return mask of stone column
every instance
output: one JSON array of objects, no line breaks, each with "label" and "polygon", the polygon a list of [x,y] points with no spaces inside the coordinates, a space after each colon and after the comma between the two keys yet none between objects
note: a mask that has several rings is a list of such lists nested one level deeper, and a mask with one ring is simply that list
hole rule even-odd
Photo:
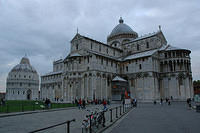
[{"label": "stone column", "polygon": [[106,95],[105,98],[108,99],[108,86],[107,81],[107,77],[105,77],[105,83],[106,81],[105,86],[105,91]]},{"label": "stone column", "polygon": [[103,96],[102,91],[102,76],[100,76],[100,97],[102,100],[102,94]]}]

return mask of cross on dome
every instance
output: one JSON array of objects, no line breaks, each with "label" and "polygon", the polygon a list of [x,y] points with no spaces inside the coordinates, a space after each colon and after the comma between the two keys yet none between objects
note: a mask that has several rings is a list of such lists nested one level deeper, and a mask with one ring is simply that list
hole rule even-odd
[{"label": "cross on dome", "polygon": [[119,22],[119,23],[123,23],[125,21],[121,18],[123,17],[120,17]]}]

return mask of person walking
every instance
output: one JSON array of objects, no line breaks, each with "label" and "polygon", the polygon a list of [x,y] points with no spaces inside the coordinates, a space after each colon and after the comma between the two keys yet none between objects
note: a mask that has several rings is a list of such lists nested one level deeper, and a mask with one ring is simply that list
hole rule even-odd
[{"label": "person walking", "polygon": [[160,102],[160,104],[163,105],[163,99],[161,97]]},{"label": "person walking", "polygon": [[134,102],[136,108],[137,106],[137,99],[135,97]]},{"label": "person walking", "polygon": [[86,103],[84,99],[83,98],[82,104],[82,108],[85,109],[86,107]]},{"label": "person walking", "polygon": [[169,98],[168,101],[168,105],[171,105],[171,102]]},{"label": "person walking", "polygon": [[107,105],[106,100],[103,100],[104,111],[105,110],[107,110],[106,103]]},{"label": "person walking", "polygon": [[82,105],[82,101],[80,97],[78,104],[78,108],[80,109]]}]

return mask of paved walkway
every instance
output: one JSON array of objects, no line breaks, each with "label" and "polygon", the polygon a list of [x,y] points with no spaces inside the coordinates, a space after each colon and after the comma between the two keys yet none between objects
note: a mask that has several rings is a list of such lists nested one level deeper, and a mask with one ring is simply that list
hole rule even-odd
[{"label": "paved walkway", "polygon": [[[26,133],[31,131],[49,126],[67,121],[68,120],[70,120],[74,118],[76,119],[76,122],[71,123],[70,129],[71,133],[81,133],[81,125],[82,121],[85,117],[86,114],[89,114],[89,112],[85,110],[80,110],[76,108],[72,109],[49,112],[37,113],[21,115],[6,117],[0,118],[0,133]],[[45,132],[44,131],[41,133],[46,133],[46,132],[50,133],[65,133],[66,131],[66,126],[64,125],[58,127],[50,129]],[[96,105],[92,106],[86,108],[88,109],[91,109],[98,108],[102,109],[104,107],[101,105]],[[108,108],[112,107],[119,106],[118,104],[114,104],[112,105],[108,105]],[[109,113],[107,113],[106,116],[108,118]]]},{"label": "paved walkway", "polygon": [[200,113],[198,113],[193,110],[188,110],[186,107],[185,103],[172,103],[171,107],[167,105],[166,104],[162,106],[159,104],[155,105],[151,104],[139,104],[139,107],[133,110],[131,110],[127,116],[115,124],[110,128],[103,133],[200,133]]}]

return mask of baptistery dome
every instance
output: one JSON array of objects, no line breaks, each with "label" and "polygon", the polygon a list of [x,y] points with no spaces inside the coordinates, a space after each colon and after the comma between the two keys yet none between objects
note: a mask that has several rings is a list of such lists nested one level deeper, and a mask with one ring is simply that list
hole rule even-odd
[{"label": "baptistery dome", "polygon": [[15,72],[13,71],[18,72],[16,71],[21,72],[19,71],[30,72],[37,73],[35,69],[33,69],[35,68],[31,66],[28,58],[27,57],[23,57],[21,60],[20,64],[16,65],[11,71],[11,72]]},{"label": "baptistery dome", "polygon": [[19,64],[12,68],[8,75],[7,79],[6,88],[6,98],[9,100],[34,100],[38,98],[39,84],[39,76],[33,66],[32,67],[29,60],[27,57],[23,57],[20,62]]}]

